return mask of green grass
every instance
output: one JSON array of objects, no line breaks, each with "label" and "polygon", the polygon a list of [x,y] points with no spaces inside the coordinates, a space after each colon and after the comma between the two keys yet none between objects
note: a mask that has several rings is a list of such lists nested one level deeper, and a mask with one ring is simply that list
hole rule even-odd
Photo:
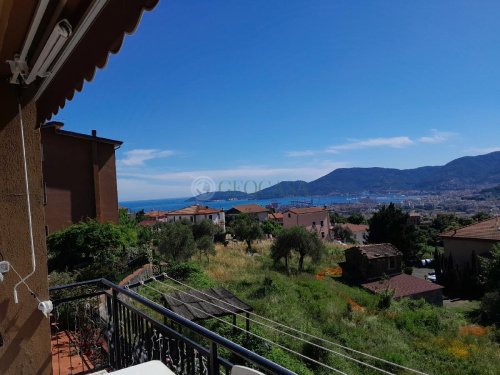
[{"label": "green grass", "polygon": [[[320,264],[307,264],[307,272],[288,276],[274,268],[268,254],[269,243],[264,241],[255,245],[257,252],[254,256],[246,254],[243,245],[231,244],[227,248],[219,247],[216,256],[199,265],[200,269],[187,277],[186,282],[196,287],[223,286],[251,305],[256,313],[309,333],[394,362],[432,374],[500,374],[500,345],[494,340],[495,332],[492,326],[483,335],[459,334],[459,328],[470,324],[471,309],[448,309],[431,306],[421,301],[406,300],[394,302],[388,310],[378,310],[378,297],[357,287],[349,286],[331,277],[316,279],[316,272],[327,267],[334,267],[342,257],[340,249],[330,249],[329,254]],[[247,340],[243,333],[234,334],[231,327],[220,322],[206,321],[205,326],[283,365],[300,374],[326,374],[332,372],[320,368],[278,348],[270,346],[255,339]],[[378,373],[333,354],[319,350],[298,340],[252,323],[251,331],[351,374],[367,374]],[[373,361],[369,362],[394,373],[406,373],[402,370]],[[244,319],[238,319],[238,325],[244,327]],[[155,299],[157,297],[143,289],[144,293]],[[355,307],[348,308],[348,301],[353,301]],[[348,355],[343,349],[331,348]],[[155,287],[162,288],[159,282]]]}]

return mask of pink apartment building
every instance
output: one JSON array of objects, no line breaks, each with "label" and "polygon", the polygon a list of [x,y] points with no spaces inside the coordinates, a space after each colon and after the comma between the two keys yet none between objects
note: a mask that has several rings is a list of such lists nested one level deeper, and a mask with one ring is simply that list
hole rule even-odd
[{"label": "pink apartment building", "polygon": [[290,228],[296,226],[301,226],[312,232],[316,232],[319,238],[330,239],[330,224],[329,213],[327,209],[323,207],[309,207],[305,208],[293,208],[283,214],[283,228]]}]

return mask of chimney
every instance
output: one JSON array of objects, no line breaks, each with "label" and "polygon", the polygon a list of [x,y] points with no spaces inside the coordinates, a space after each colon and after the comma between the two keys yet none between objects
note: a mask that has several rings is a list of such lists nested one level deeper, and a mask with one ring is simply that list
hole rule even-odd
[{"label": "chimney", "polygon": [[92,130],[92,136],[95,137],[97,136],[97,131],[96,130]]}]

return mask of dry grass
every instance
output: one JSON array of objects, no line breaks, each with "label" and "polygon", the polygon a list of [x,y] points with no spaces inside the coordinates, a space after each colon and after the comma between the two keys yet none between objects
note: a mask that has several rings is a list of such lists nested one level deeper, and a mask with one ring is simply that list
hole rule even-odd
[{"label": "dry grass", "polygon": [[218,244],[216,247],[216,255],[212,257],[209,264],[204,268],[209,277],[223,283],[252,279],[256,276],[254,270],[262,268],[264,257],[269,256],[270,240],[257,241],[253,246],[254,254],[248,254],[246,250],[246,245],[241,242],[231,242],[225,247]]}]

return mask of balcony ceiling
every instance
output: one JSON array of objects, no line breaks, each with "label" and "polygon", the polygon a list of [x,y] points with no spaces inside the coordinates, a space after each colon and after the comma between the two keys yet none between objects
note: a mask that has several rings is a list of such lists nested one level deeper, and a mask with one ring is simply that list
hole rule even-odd
[{"label": "balcony ceiling", "polygon": [[[82,91],[85,81],[92,81],[97,68],[104,68],[106,64],[110,53],[116,54],[121,47],[125,34],[132,34],[138,26],[143,10],[152,10],[159,0],[107,0],[107,3],[66,61],[37,100],[38,118],[39,122],[47,120],[60,109],[64,107],[66,101],[73,98],[75,91]],[[34,0],[0,0],[0,76],[4,82],[11,76],[10,68],[5,60],[12,60],[15,54],[19,54],[22,48],[38,3]],[[63,0],[59,1],[50,1],[27,56],[28,67],[32,66],[34,58],[38,55],[54,26],[54,23],[62,19],[67,19],[73,27],[73,37],[92,1],[87,0]],[[39,78],[22,92],[25,101],[33,98],[44,79]]]}]

